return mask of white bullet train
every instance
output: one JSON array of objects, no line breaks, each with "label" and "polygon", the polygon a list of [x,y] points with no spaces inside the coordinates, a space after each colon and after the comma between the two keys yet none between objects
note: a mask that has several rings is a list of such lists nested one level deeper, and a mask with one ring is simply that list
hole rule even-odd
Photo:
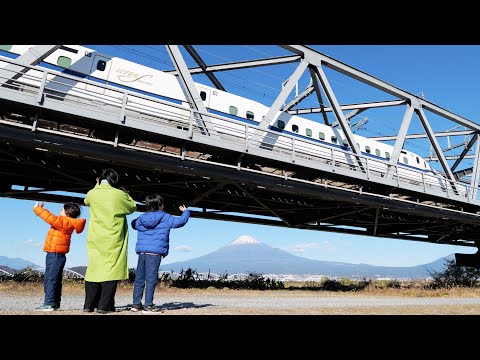
[{"label": "white bullet train", "polygon": [[[64,45],[44,59],[40,66],[97,82],[181,104],[188,108],[184,94],[175,75],[170,74],[120,58],[107,55],[79,45]],[[356,164],[342,130],[298,116],[280,112],[273,123],[268,128],[279,135],[267,139],[271,144],[290,143],[290,139],[283,136],[285,134],[308,141],[302,142],[302,151],[308,153],[317,158],[327,158],[331,157],[352,165]],[[195,83],[202,99],[209,112],[255,126],[260,123],[269,108],[258,102],[198,83]],[[445,180],[444,176],[431,167],[422,157],[412,152],[402,149],[398,162],[398,170],[399,176],[412,182],[430,185],[445,191],[453,188]],[[381,174],[386,172],[393,147],[355,134],[354,137],[359,146],[363,156],[369,159],[370,170]],[[107,102],[109,98],[116,97],[118,102],[118,93],[88,84],[62,79],[57,84],[52,76],[54,81],[49,83],[49,87],[67,93],[90,97],[100,98]],[[236,124],[212,117],[212,121],[218,132],[245,137],[244,127]],[[26,52],[32,45],[0,45],[0,56],[14,58]],[[152,101],[147,107],[145,100],[138,100],[138,106],[146,111],[152,110],[152,106],[162,110],[172,112],[172,108]],[[41,73],[30,70],[18,80],[27,83],[38,83],[41,78]],[[457,189],[460,194],[466,194],[466,188],[463,184],[461,189]],[[0,67],[5,67],[6,63],[0,61]],[[183,110],[176,109],[180,114]]]}]

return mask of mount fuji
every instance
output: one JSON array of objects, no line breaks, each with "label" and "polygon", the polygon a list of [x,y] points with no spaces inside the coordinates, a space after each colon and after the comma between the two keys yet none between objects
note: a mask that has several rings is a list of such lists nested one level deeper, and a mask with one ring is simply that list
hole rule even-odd
[{"label": "mount fuji", "polygon": [[243,235],[228,244],[208,254],[181,262],[176,262],[168,264],[161,264],[160,270],[178,272],[190,268],[199,272],[212,272],[218,274],[252,273],[269,274],[282,274],[311,275],[316,274],[334,277],[363,278],[361,277],[374,278],[384,277],[395,278],[426,278],[430,276],[429,271],[441,271],[445,266],[445,260],[453,258],[453,254],[445,258],[441,258],[431,263],[410,267],[396,267],[376,266],[365,264],[355,264],[339,262],[313,260],[291,254],[281,249],[271,247],[247,235]]}]

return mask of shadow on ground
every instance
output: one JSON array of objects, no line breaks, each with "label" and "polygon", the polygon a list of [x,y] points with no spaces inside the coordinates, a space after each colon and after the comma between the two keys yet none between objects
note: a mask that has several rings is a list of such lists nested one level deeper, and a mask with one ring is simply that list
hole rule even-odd
[{"label": "shadow on ground", "polygon": [[190,308],[201,308],[214,306],[216,305],[210,304],[195,304],[191,302],[171,302],[169,303],[165,303],[162,305],[156,307],[160,309],[161,310],[172,310]]},{"label": "shadow on ground", "polygon": [[[199,308],[212,307],[217,305],[211,304],[197,304],[190,302],[171,302],[169,303],[163,303],[165,304],[155,306],[155,311],[158,312],[163,312],[166,310],[173,310],[193,308]],[[129,305],[116,307],[116,312],[124,311],[128,311],[132,308],[132,304],[127,304]]]}]

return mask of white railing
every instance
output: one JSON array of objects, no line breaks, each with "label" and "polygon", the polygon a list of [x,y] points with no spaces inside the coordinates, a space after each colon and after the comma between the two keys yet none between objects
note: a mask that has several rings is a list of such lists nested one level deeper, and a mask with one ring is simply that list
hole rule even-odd
[{"label": "white railing", "polygon": [[[63,273],[63,277],[70,278],[84,278],[84,275],[81,274],[77,272],[67,268],[64,268]],[[45,267],[40,267],[38,268],[31,269],[33,270],[31,271],[35,271],[41,274],[44,274],[45,270]]]},{"label": "white railing", "polygon": [[1,269],[0,270],[0,275],[6,275],[12,277],[15,275],[13,274],[12,274],[5,270]]},{"label": "white railing", "polygon": [[159,271],[158,273],[158,277],[160,278],[164,275],[168,275],[171,279],[177,279],[182,275],[176,272],[170,271]]}]

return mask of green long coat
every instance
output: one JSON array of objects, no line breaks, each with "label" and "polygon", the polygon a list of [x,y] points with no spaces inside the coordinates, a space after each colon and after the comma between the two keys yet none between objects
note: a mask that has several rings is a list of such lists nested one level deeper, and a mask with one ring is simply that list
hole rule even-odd
[{"label": "green long coat", "polygon": [[88,264],[85,276],[85,281],[94,282],[98,282],[128,279],[127,249],[128,247],[128,224],[125,216],[132,213],[136,210],[136,205],[133,199],[125,192],[111,186],[107,183],[96,184],[87,194],[83,202],[90,208],[90,217],[87,236],[87,246]]}]

